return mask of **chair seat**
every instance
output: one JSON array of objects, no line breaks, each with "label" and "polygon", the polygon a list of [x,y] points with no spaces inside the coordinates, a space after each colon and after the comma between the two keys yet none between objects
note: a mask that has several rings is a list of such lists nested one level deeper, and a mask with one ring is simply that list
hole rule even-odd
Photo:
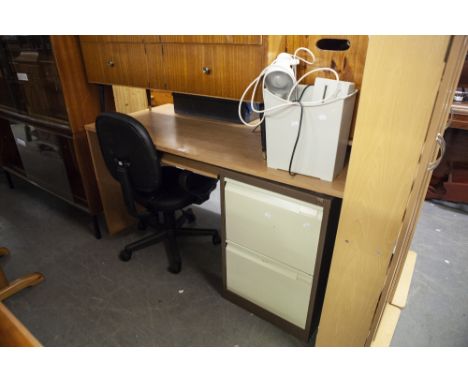
[{"label": "chair seat", "polygon": [[195,196],[188,193],[179,185],[179,177],[183,171],[174,167],[165,166],[161,168],[162,172],[162,184],[165,184],[157,192],[150,194],[136,193],[135,198],[136,200],[151,212],[166,211],[172,211],[181,209],[198,201]]}]

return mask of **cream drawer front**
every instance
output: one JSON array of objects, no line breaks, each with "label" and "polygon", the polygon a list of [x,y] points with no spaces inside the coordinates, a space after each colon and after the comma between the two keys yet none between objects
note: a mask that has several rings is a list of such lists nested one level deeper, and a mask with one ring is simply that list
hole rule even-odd
[{"label": "cream drawer front", "polygon": [[277,260],[287,265],[309,274],[313,276],[321,227],[323,212],[323,207],[295,199],[230,179],[226,179],[225,194],[226,239],[230,241]]},{"label": "cream drawer front", "polygon": [[312,277],[308,275],[281,264],[273,260],[228,242],[226,249],[226,281],[228,290],[275,314],[301,328],[305,329],[310,298],[312,282]]}]

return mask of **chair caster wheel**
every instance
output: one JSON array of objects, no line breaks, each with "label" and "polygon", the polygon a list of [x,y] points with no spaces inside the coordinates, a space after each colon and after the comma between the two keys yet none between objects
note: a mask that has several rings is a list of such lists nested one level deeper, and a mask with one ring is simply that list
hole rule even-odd
[{"label": "chair caster wheel", "polygon": [[167,270],[171,273],[176,274],[180,273],[181,271],[182,264],[180,263],[175,263],[177,264],[173,264],[169,266],[168,266]]},{"label": "chair caster wheel", "polygon": [[184,212],[184,213],[187,218],[187,222],[190,223],[194,223],[196,221],[196,217],[192,210],[193,209],[189,209],[185,211]]},{"label": "chair caster wheel", "polygon": [[219,233],[216,232],[212,237],[212,241],[213,245],[219,245],[221,242],[221,238],[219,234]]},{"label": "chair caster wheel", "polygon": [[137,228],[141,231],[145,231],[146,230],[148,226],[146,222],[142,220],[139,220]]},{"label": "chair caster wheel", "polygon": [[124,262],[127,262],[131,259],[132,255],[132,251],[129,251],[124,249],[124,250],[121,251],[119,255],[119,259]]}]

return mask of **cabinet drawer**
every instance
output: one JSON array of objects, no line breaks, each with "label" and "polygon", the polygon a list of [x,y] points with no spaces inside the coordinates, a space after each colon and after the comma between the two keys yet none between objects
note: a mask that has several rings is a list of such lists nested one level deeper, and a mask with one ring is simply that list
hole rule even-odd
[{"label": "cabinet drawer", "polygon": [[[163,58],[162,45],[154,43],[145,45],[148,67],[149,87],[153,89],[164,89],[163,68]],[[172,65],[170,62],[166,64]]]},{"label": "cabinet drawer", "polygon": [[163,44],[164,54],[164,74],[166,89],[177,92],[197,94],[236,99],[240,98],[246,86],[256,77],[263,67],[263,48],[259,46],[237,46],[198,44]]},{"label": "cabinet drawer", "polygon": [[305,329],[312,285],[312,277],[285,266],[273,260],[230,243],[226,246],[226,285],[228,290],[269,311],[303,329]]},{"label": "cabinet drawer", "polygon": [[313,276],[321,229],[323,213],[323,207],[309,203],[233,180],[227,178],[224,190],[225,203],[226,240],[230,241],[272,258],[283,263]]},{"label": "cabinet drawer", "polygon": [[189,44],[193,43],[206,44],[229,44],[252,45],[262,45],[262,35],[164,35],[160,36],[161,42],[166,43],[184,43]]},{"label": "cabinet drawer", "polygon": [[68,200],[73,201],[73,196],[69,181],[65,159],[64,144],[65,139],[53,133],[22,123],[10,123],[10,124],[23,165],[26,174],[28,178],[50,191]]},{"label": "cabinet drawer", "polygon": [[90,82],[109,84],[117,84],[138,87],[148,87],[148,77],[145,50],[143,44],[118,43],[89,43],[83,42],[81,45],[89,83]]}]

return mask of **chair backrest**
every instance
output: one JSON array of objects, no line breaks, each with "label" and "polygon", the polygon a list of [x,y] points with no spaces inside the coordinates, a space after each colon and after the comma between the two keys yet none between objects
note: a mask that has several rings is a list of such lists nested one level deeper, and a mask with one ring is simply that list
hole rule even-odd
[{"label": "chair backrest", "polygon": [[96,120],[96,130],[102,154],[107,167],[113,177],[119,181],[118,170],[119,163],[126,163],[132,189],[137,192],[148,193],[155,192],[159,188],[161,180],[161,170],[159,157],[152,140],[147,131],[141,123],[135,119],[125,114],[114,112],[107,112],[99,115]]}]

